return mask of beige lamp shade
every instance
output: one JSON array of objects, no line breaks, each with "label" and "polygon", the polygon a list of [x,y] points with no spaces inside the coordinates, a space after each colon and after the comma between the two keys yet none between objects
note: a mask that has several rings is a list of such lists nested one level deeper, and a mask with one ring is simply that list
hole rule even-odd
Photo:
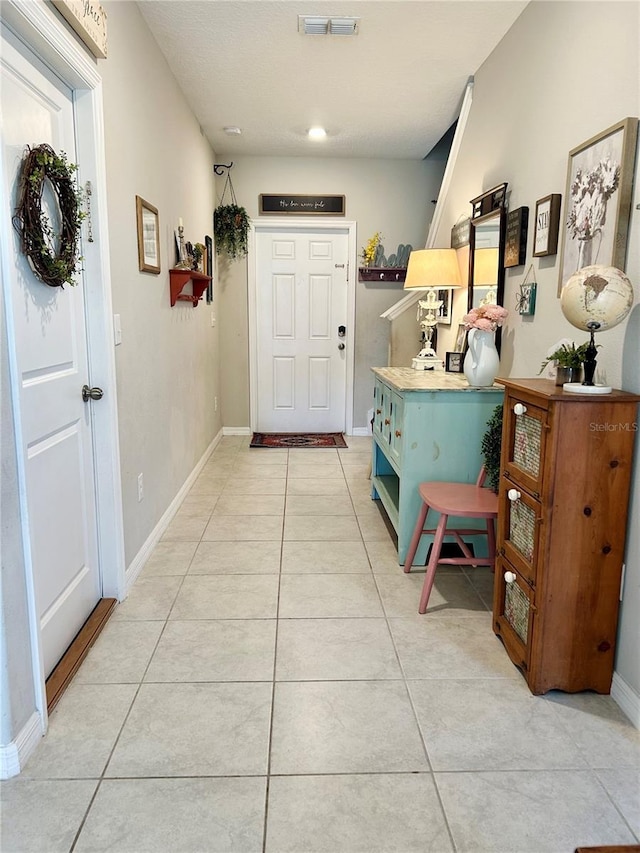
[{"label": "beige lamp shade", "polygon": [[455,249],[431,248],[432,249],[415,250],[410,253],[404,287],[405,289],[452,288],[457,288],[462,286],[456,251]]},{"label": "beige lamp shade", "polygon": [[491,286],[496,287],[498,279],[498,248],[486,247],[488,248],[479,248],[474,251],[473,262],[473,285],[478,287],[487,286]]}]

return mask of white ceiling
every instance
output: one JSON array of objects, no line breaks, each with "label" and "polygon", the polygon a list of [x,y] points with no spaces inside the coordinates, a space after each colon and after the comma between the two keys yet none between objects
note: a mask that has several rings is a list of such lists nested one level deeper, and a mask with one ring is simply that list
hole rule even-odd
[{"label": "white ceiling", "polygon": [[[423,159],[457,118],[465,86],[528,3],[521,0],[286,0],[140,0],[139,8],[219,159],[247,155],[352,157]],[[298,15],[354,16],[360,19],[358,36],[302,35],[298,30]],[[322,142],[310,142],[305,131],[318,123],[326,128],[329,136]],[[224,133],[223,126],[240,126],[243,135],[233,138]]]}]

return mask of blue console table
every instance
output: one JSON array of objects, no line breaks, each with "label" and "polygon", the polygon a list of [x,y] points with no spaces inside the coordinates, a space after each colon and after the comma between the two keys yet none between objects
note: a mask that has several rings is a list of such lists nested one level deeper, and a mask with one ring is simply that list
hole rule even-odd
[{"label": "blue console table", "polygon": [[[463,376],[442,371],[417,371],[410,368],[372,368],[375,375],[372,477],[372,498],[381,502],[396,531],[398,539],[398,562],[403,565],[419,509],[418,484],[426,480],[472,483],[476,480],[482,461],[480,448],[486,425],[496,406],[502,404],[504,391],[498,384],[485,389],[471,388]],[[414,562],[423,565],[432,536],[424,536]],[[462,526],[472,526],[468,518]]]}]

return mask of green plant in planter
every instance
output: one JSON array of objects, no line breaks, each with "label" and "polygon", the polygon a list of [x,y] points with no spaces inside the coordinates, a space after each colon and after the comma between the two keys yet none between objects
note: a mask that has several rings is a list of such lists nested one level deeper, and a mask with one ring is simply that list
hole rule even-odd
[{"label": "green plant in planter", "polygon": [[214,240],[217,254],[225,253],[233,259],[245,257],[248,249],[247,242],[249,227],[249,217],[245,208],[234,204],[219,206],[214,212]]},{"label": "green plant in planter", "polygon": [[492,490],[497,493],[499,488],[501,447],[503,415],[503,405],[497,405],[487,423],[487,428],[481,443],[481,451],[483,456],[487,482]]},{"label": "green plant in planter", "polygon": [[569,368],[581,368],[584,360],[589,342],[587,341],[576,348],[575,343],[563,344],[548,356],[542,364],[539,373],[545,369],[550,362],[555,362],[558,367]]}]

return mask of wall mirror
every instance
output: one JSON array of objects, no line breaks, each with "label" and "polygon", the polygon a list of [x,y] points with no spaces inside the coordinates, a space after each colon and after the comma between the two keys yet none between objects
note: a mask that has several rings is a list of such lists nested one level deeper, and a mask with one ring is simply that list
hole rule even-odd
[{"label": "wall mirror", "polygon": [[[469,241],[469,265],[468,310],[484,304],[504,305],[504,289],[505,273],[503,261],[506,232],[506,182],[471,200],[472,208]],[[496,334],[496,345],[499,351],[501,331],[499,328]]]}]

